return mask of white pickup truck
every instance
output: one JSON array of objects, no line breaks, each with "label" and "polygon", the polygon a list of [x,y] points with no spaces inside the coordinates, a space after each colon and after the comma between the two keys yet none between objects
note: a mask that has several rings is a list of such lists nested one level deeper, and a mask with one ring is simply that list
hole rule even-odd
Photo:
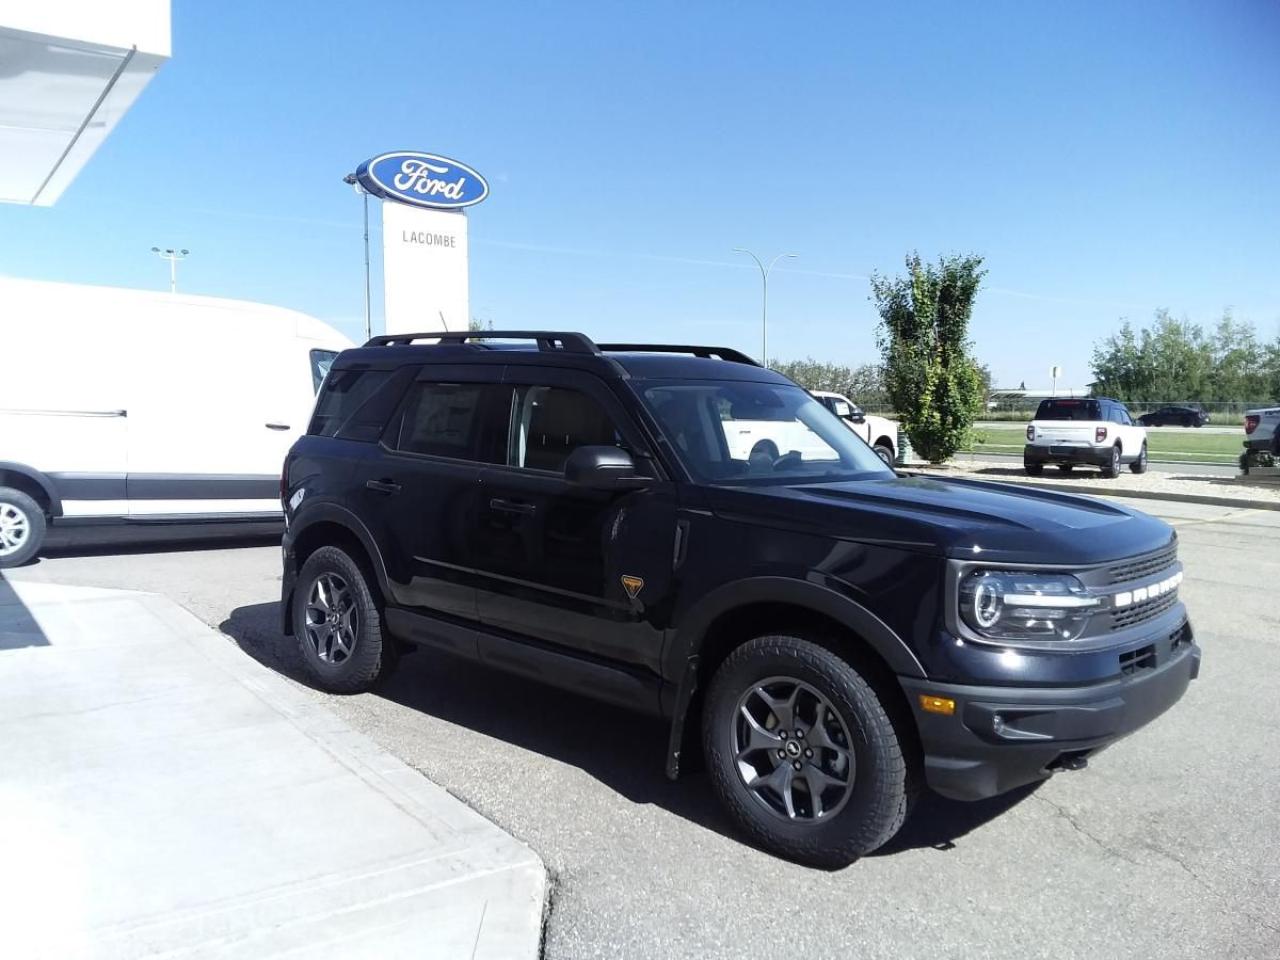
[{"label": "white pickup truck", "polygon": [[1042,399],[1033,421],[1027,425],[1024,452],[1024,467],[1028,475],[1039,475],[1046,464],[1053,463],[1063,472],[1069,472],[1077,465],[1091,465],[1100,467],[1105,477],[1119,476],[1123,463],[1135,474],[1145,473],[1148,463],[1146,428],[1134,422],[1124,404],[1108,398],[1059,398]]},{"label": "white pickup truck", "polygon": [[813,396],[846,424],[854,432],[870,445],[886,464],[893,465],[898,451],[898,428],[895,422],[882,417],[865,414],[860,407],[841,394],[827,391],[810,391]]},{"label": "white pickup truck", "polygon": [[1244,444],[1246,452],[1242,462],[1245,471],[1258,462],[1257,454],[1266,453],[1280,459],[1280,406],[1247,411],[1245,415],[1245,439]]}]

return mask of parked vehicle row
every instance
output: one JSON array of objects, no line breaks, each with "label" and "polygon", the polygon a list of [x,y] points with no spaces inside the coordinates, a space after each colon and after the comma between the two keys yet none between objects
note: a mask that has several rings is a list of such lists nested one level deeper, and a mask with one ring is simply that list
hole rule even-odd
[{"label": "parked vehicle row", "polygon": [[[1159,520],[1115,504],[985,482],[898,475],[830,409],[792,382],[727,348],[597,344],[576,332],[487,332],[385,336],[337,356],[308,429],[285,462],[282,620],[318,685],[339,693],[368,689],[404,655],[425,648],[663,717],[670,725],[665,768],[673,779],[700,752],[720,801],[741,830],[771,851],[805,862],[837,867],[881,846],[901,827],[922,784],[959,800],[988,797],[1086,763],[1102,749],[1171,708],[1197,674],[1201,655],[1178,592],[1182,574],[1174,531]],[[763,422],[778,448],[761,450],[750,432]]]},{"label": "parked vehicle row", "polygon": [[0,278],[0,299],[7,317],[4,350],[7,357],[44,357],[47,363],[7,363],[0,379],[0,567],[21,565],[37,554],[49,526],[117,523],[156,524],[280,519],[279,474],[284,455],[309,421],[319,383],[338,352],[352,344],[341,334],[312,317],[276,307],[214,298]]}]

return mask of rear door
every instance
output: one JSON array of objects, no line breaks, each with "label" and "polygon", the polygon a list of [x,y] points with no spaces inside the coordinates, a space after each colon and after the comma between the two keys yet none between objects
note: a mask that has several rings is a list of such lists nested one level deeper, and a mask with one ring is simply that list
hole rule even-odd
[{"label": "rear door", "polygon": [[473,570],[481,466],[502,458],[510,409],[510,388],[501,384],[501,365],[427,365],[408,386],[378,445],[370,445],[368,456],[357,464],[352,486],[358,514],[382,549],[392,603],[406,608],[472,621],[477,619]]},{"label": "rear door", "polygon": [[604,382],[586,373],[551,368],[510,366],[506,378],[513,389],[512,412],[505,462],[482,470],[478,525],[474,532],[480,617],[490,627],[657,672],[671,595],[673,552],[676,524],[674,486],[661,480],[646,489],[619,493],[583,489],[566,481],[563,466],[575,448],[591,445],[619,445],[632,452],[642,470],[650,469],[642,432]]}]

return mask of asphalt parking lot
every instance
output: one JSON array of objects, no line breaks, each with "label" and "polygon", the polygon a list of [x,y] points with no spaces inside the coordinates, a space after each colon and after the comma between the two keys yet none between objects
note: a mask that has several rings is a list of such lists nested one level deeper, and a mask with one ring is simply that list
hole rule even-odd
[{"label": "asphalt parking lot", "polygon": [[[892,846],[842,871],[824,872],[789,864],[749,847],[732,834],[700,772],[671,784],[661,774],[665,733],[660,724],[423,652],[409,657],[378,693],[341,698],[312,693],[363,732],[536,849],[554,876],[545,955],[552,958],[698,956],[1126,958],[1280,957],[1280,728],[1280,611],[1274,587],[1280,580],[1280,512],[1133,501],[1179,526],[1186,577],[1183,592],[1206,657],[1201,677],[1172,712],[1099,756],[1084,772],[1063,774],[1036,788],[980,804],[958,804],[927,795]],[[278,546],[261,537],[253,541],[71,548],[5,577],[153,591],[168,595],[228,635],[244,652],[297,681],[302,675],[294,647],[277,631]]]}]

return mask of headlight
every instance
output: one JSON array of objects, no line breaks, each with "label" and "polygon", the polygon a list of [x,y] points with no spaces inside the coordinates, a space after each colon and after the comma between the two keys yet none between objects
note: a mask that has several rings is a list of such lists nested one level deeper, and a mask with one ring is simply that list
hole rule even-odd
[{"label": "headlight", "polygon": [[979,570],[964,575],[959,592],[960,614],[967,625],[982,637],[997,640],[1074,640],[1083,634],[1090,618],[1103,602],[1097,597],[1091,596],[1082,582],[1070,574],[988,570]]}]

